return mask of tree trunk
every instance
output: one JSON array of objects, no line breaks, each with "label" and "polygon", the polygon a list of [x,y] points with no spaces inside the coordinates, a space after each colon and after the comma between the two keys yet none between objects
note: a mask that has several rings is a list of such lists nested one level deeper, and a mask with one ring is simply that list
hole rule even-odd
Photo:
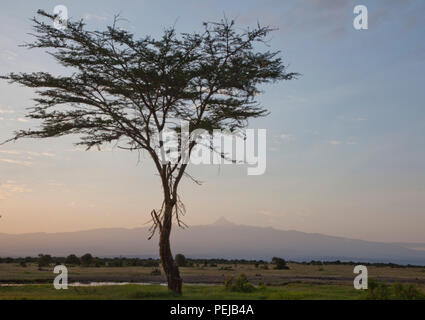
[{"label": "tree trunk", "polygon": [[167,277],[168,288],[174,292],[180,295],[182,294],[182,280],[180,276],[179,270],[175,262],[171,251],[170,242],[170,237],[172,222],[172,213],[173,205],[166,205],[165,209],[164,216],[163,224],[159,242],[161,262],[165,273]]}]

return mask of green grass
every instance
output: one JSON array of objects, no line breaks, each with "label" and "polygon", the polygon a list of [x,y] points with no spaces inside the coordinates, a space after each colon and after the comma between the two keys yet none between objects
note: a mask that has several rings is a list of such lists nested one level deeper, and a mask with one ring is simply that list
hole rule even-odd
[{"label": "green grass", "polygon": [[155,300],[168,299],[208,300],[209,299],[227,300],[238,299],[242,300],[249,299],[254,300],[261,299],[284,300],[299,300],[306,299],[323,300],[334,299],[338,300],[345,299],[365,299],[365,293],[355,289],[351,286],[335,285],[309,284],[290,284],[285,286],[261,288],[256,289],[254,292],[248,293],[230,292],[225,290],[224,286],[213,286],[187,285],[183,287],[184,294],[180,297],[170,292],[166,287],[158,285],[138,285],[134,284],[111,286],[87,287],[71,287],[67,290],[57,290],[51,285],[44,284],[42,285],[28,285],[8,287],[0,287],[0,300],[14,300],[18,299],[41,300],[118,300],[145,299],[151,299]]}]

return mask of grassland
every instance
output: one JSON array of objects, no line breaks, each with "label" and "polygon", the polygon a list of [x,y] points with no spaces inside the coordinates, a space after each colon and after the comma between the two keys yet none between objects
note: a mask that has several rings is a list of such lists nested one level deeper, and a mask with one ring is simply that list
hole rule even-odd
[{"label": "grassland", "polygon": [[281,286],[262,288],[250,293],[230,292],[226,291],[224,286],[208,285],[185,285],[183,289],[184,293],[182,297],[175,295],[167,290],[166,286],[156,285],[140,285],[134,284],[91,287],[69,287],[68,290],[55,290],[52,284],[11,286],[0,286],[0,299],[14,300],[18,299],[45,300],[127,300],[140,299],[147,300],[176,299],[199,300],[219,299],[220,300],[233,300],[231,299],[243,300],[247,299],[252,300],[262,299],[283,300],[300,300],[304,299],[313,300],[324,300],[361,299],[365,297],[365,293],[354,289],[353,287],[338,285],[312,285],[295,283],[285,286]]},{"label": "grassland", "polygon": [[[1,263],[0,268],[0,299],[223,299],[227,300],[236,299],[365,299],[367,293],[353,289],[353,266],[347,265],[307,265],[295,263],[288,263],[290,270],[275,270],[271,264],[268,269],[253,265],[223,265],[204,267],[181,268],[181,273],[185,283],[183,297],[178,297],[169,292],[166,287],[159,284],[165,282],[165,277],[161,275],[150,275],[154,268],[148,267],[69,267],[69,283],[78,282],[84,283],[97,282],[130,282],[124,285],[92,286],[70,286],[68,290],[55,290],[53,286],[53,280],[56,275],[53,271],[53,267],[39,269],[36,264],[28,264],[25,268],[15,263]],[[425,293],[425,270],[421,268],[397,268],[368,266],[369,277],[388,283],[412,283]],[[250,282],[257,286],[256,291],[249,293],[230,292],[225,290],[224,281],[232,277],[237,277],[242,273],[246,274]],[[259,283],[267,284],[267,287],[258,287]],[[15,284],[7,287],[6,284]],[[143,285],[136,283],[149,283]]]},{"label": "grassland", "polygon": [[[352,265],[307,265],[295,263],[288,263],[289,270],[275,270],[271,264],[266,271],[261,265],[257,267],[251,264],[243,265],[218,265],[214,267],[184,267],[180,268],[185,284],[223,284],[225,279],[238,276],[242,273],[246,274],[250,281],[255,284],[262,282],[272,285],[284,285],[295,282],[310,283],[352,285],[354,277]],[[159,283],[165,282],[165,277],[161,275],[157,276],[151,274],[154,268],[150,267],[76,267],[69,267],[69,282],[126,282]],[[28,264],[25,268],[15,263],[0,263],[0,283],[52,283],[56,275],[53,272],[53,267],[44,267],[40,270],[36,264]],[[425,268],[397,268],[369,266],[368,271],[369,277],[388,282],[413,282],[425,287]],[[224,270],[230,266],[231,270]]]}]

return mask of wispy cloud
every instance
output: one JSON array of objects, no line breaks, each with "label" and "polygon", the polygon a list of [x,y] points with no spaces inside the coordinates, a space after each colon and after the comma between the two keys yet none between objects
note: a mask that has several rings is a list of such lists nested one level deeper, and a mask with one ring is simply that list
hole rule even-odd
[{"label": "wispy cloud", "polygon": [[20,184],[12,180],[9,180],[3,183],[0,183],[0,199],[4,200],[5,199],[10,197],[14,194],[19,193],[28,193],[32,192],[32,189],[28,187],[28,186],[24,184]]},{"label": "wispy cloud", "polygon": [[294,135],[293,134],[283,133],[281,134],[279,135],[281,136],[279,136],[281,140],[286,141],[294,141],[296,139]]},{"label": "wispy cloud", "polygon": [[338,140],[332,140],[328,142],[332,145],[338,145],[342,144],[342,142]]},{"label": "wispy cloud", "polygon": [[25,155],[29,156],[38,157],[55,157],[56,155],[56,154],[49,152],[37,152],[21,150],[0,150],[0,154],[14,155],[21,156],[25,156]]},{"label": "wispy cloud", "polygon": [[0,107],[0,114],[13,114],[16,113],[12,110],[9,110],[1,109]]},{"label": "wispy cloud", "polygon": [[0,158],[0,162],[11,164],[21,165],[26,166],[31,166],[32,164],[32,162],[23,160],[19,160],[6,158]]},{"label": "wispy cloud", "polygon": [[357,142],[352,140],[350,140],[346,142],[338,140],[332,140],[327,142],[332,145],[340,145],[344,144],[349,145],[353,145],[357,144]]},{"label": "wispy cloud", "polygon": [[280,217],[283,215],[269,210],[261,210],[259,213],[262,215],[269,217]]},{"label": "wispy cloud", "polygon": [[1,52],[0,53],[0,57],[4,60],[12,61],[16,59],[18,55],[14,52],[10,50],[5,50]]},{"label": "wispy cloud", "polygon": [[17,165],[28,166],[26,167],[32,166],[33,163],[30,161],[36,158],[52,158],[56,156],[54,153],[48,152],[34,152],[30,151],[12,150],[0,150],[0,156],[4,154],[4,157],[0,157],[0,162],[3,163]]}]

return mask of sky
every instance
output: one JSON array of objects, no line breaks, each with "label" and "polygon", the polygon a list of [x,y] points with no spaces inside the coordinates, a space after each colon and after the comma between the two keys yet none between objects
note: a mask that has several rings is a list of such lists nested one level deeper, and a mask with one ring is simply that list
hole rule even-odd
[{"label": "sky", "polygon": [[[147,35],[159,37],[165,28],[174,25],[179,32],[201,31],[203,21],[218,21],[224,16],[235,20],[238,27],[256,26],[257,22],[277,28],[270,38],[270,49],[281,51],[281,57],[290,70],[301,74],[300,79],[267,85],[258,101],[271,112],[270,116],[250,122],[250,127],[267,129],[267,170],[263,176],[247,176],[245,166],[190,166],[189,172],[204,183],[199,186],[186,179],[181,187],[181,196],[188,210],[184,220],[189,225],[208,224],[223,216],[235,223],[262,226],[386,242],[425,242],[425,92],[424,88],[425,66],[425,2],[421,0],[353,1],[310,0],[178,1],[32,1],[16,0],[0,4],[0,73],[43,71],[59,73],[64,71],[46,52],[26,49],[18,46],[31,40],[31,19],[39,8],[51,13],[56,5],[66,5],[70,19],[84,19],[89,29],[104,29],[118,12],[125,19],[120,26],[140,37]],[[74,146],[77,136],[42,140],[23,140],[0,147],[0,233],[57,232],[109,227],[139,227],[148,222],[151,210],[162,203],[160,182],[148,157],[106,146],[102,151],[85,151]],[[26,108],[33,106],[34,92],[30,89],[0,81],[0,140],[10,138],[15,130],[37,126],[37,122],[25,118]],[[357,30],[353,28],[354,6],[362,4],[368,7],[368,30]]]}]

